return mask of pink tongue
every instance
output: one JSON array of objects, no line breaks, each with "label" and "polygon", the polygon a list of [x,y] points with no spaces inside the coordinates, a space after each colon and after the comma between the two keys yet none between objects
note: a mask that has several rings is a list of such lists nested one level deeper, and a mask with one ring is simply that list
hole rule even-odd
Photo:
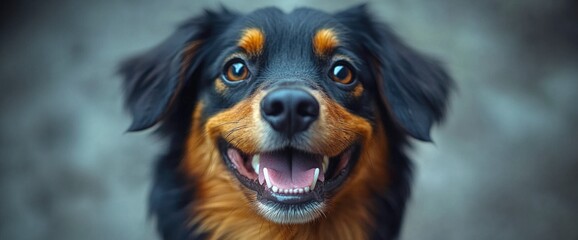
[{"label": "pink tongue", "polygon": [[323,181],[324,177],[322,171],[322,157],[323,156],[294,151],[279,151],[281,152],[263,153],[260,155],[259,174],[259,182],[264,184],[264,179],[263,168],[267,168],[271,182],[275,186],[281,189],[303,188],[311,185],[314,177],[315,169],[318,168],[320,172],[317,180]]}]

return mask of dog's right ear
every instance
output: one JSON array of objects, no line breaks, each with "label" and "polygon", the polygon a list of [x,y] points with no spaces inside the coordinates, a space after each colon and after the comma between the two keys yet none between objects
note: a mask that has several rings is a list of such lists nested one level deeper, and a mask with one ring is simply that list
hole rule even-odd
[{"label": "dog's right ear", "polygon": [[223,8],[220,12],[207,11],[201,16],[190,19],[180,25],[176,31],[162,43],[147,52],[129,59],[122,63],[119,70],[124,79],[125,103],[133,118],[132,124],[127,131],[140,131],[151,127],[158,123],[169,111],[185,85],[189,84],[190,78],[203,61],[203,47],[217,34],[219,29],[231,22],[237,15]]},{"label": "dog's right ear", "polygon": [[384,110],[390,112],[400,127],[408,134],[417,139],[425,141],[431,141],[430,132],[432,126],[442,120],[446,110],[450,91],[453,89],[453,81],[445,69],[435,60],[408,46],[386,25],[375,20],[368,11],[366,5],[360,5],[335,14],[337,18],[346,26],[353,30],[357,42],[361,45],[373,73],[375,86],[383,104]]}]

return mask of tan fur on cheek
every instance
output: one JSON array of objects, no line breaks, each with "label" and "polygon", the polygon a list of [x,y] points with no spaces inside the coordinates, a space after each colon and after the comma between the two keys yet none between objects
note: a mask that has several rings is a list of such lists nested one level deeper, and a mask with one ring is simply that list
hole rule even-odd
[{"label": "tan fur on cheek", "polygon": [[367,239],[368,229],[376,228],[373,217],[373,212],[377,210],[371,200],[372,195],[377,194],[382,194],[386,190],[389,183],[389,169],[387,168],[389,159],[389,152],[387,140],[385,133],[380,121],[378,123],[372,134],[371,138],[362,145],[360,157],[342,188],[333,198],[327,214],[329,216],[335,214],[340,215],[326,219],[329,221],[336,221],[334,224],[339,224],[337,221],[342,221],[347,222],[347,218],[353,219],[358,224],[347,233],[340,233],[346,235],[345,239]]},{"label": "tan fur on cheek", "polygon": [[362,85],[358,83],[355,87],[351,93],[355,98],[360,98],[364,91],[364,89]]},{"label": "tan fur on cheek", "polygon": [[312,134],[312,139],[316,150],[329,156],[336,156],[358,141],[362,143],[366,141],[372,137],[372,126],[366,119],[351,113],[346,109],[328,97],[317,92],[312,93],[319,102],[320,108],[320,115],[318,120],[313,124],[312,128],[315,134]]},{"label": "tan fur on cheek", "polygon": [[220,138],[222,138],[235,147],[248,154],[257,153],[262,144],[263,134],[263,127],[260,120],[260,115],[259,104],[264,94],[263,92],[257,90],[257,94],[241,101],[229,109],[223,111],[208,119],[204,130],[206,132],[213,142],[215,142]]},{"label": "tan fur on cheek", "polygon": [[196,195],[194,197],[195,201],[190,204],[191,207],[190,212],[191,215],[190,224],[195,224],[199,226],[199,233],[206,232],[210,232],[211,239],[221,239],[225,236],[233,237],[231,234],[241,229],[252,231],[243,234],[249,237],[256,237],[257,230],[250,230],[255,228],[248,223],[258,224],[260,222],[250,221],[246,220],[257,217],[254,212],[250,207],[250,203],[243,194],[243,190],[235,178],[224,165],[217,147],[203,129],[201,122],[201,118],[203,107],[203,103],[198,103],[193,114],[193,125],[186,144],[185,158],[183,162],[182,169],[194,186]]},{"label": "tan fur on cheek", "polygon": [[227,90],[227,86],[224,84],[222,79],[218,78],[215,81],[215,91],[216,89],[217,93],[222,94]]}]

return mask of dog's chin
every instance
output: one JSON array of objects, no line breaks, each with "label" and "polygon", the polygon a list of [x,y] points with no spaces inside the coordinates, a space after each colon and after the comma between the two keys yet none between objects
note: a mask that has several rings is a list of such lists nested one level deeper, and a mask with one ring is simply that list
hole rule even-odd
[{"label": "dog's chin", "polygon": [[256,208],[261,215],[273,222],[284,224],[290,224],[307,223],[323,215],[327,200],[336,194],[339,188],[346,180],[352,168],[355,164],[359,156],[359,144],[353,144],[334,157],[304,151],[293,148],[284,148],[273,151],[254,154],[247,154],[223,140],[219,140],[219,147],[221,155],[228,168],[244,187],[256,194]]}]

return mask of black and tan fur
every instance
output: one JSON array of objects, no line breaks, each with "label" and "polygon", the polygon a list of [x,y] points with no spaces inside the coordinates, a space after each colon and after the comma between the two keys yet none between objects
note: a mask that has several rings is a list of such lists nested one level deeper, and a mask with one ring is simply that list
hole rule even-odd
[{"label": "black and tan fur", "polygon": [[[275,8],[267,8],[243,15],[226,10],[210,11],[186,21],[165,41],[150,51],[126,61],[122,66],[127,107],[134,118],[129,131],[138,131],[158,125],[158,132],[169,139],[169,147],[156,164],[154,184],[150,197],[150,209],[163,239],[177,240],[192,239],[395,239],[399,234],[406,202],[410,194],[411,162],[404,153],[410,137],[430,142],[430,128],[443,118],[451,80],[436,62],[410,48],[397,38],[387,26],[378,22],[366,12],[366,6],[358,6],[333,15],[304,7],[287,14]],[[260,104],[268,93],[287,86],[300,88],[309,93],[319,104],[319,118],[310,125],[302,139],[289,142],[301,149],[329,156],[337,156],[353,144],[359,144],[359,154],[345,181],[335,192],[324,194],[322,214],[307,223],[277,223],[262,216],[256,206],[258,198],[255,192],[241,184],[224,161],[218,144],[223,141],[247,154],[255,154],[273,145],[268,124],[261,117]],[[238,58],[243,59],[252,75],[243,81],[228,81],[222,71],[227,62]],[[354,80],[345,82],[332,81],[326,74],[334,62],[347,62],[355,71]]]}]

